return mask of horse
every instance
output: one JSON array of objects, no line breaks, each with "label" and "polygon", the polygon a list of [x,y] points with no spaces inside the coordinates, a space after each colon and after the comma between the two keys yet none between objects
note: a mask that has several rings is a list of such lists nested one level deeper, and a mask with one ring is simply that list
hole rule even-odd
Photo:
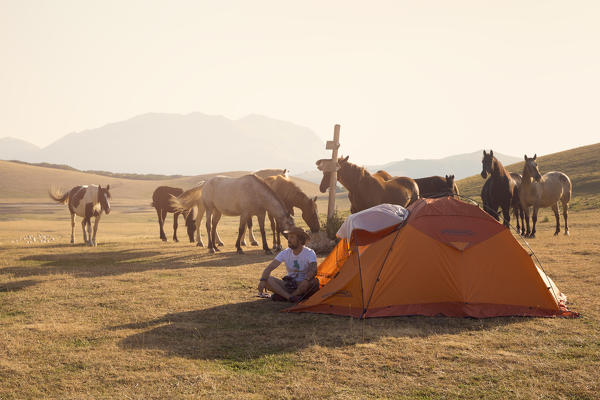
[{"label": "horse", "polygon": [[195,228],[194,223],[194,216],[195,212],[192,208],[183,210],[183,212],[176,209],[171,206],[169,201],[171,196],[178,196],[183,193],[183,189],[166,186],[159,186],[153,193],[151,206],[155,208],[157,213],[159,226],[159,236],[163,241],[167,241],[167,238],[163,228],[167,213],[174,213],[173,224],[173,241],[178,243],[177,232],[179,215],[183,213],[186,223],[187,231],[190,242],[194,243],[194,232]]},{"label": "horse", "polygon": [[[420,197],[435,197],[447,194],[459,194],[459,190],[454,181],[454,175],[446,175],[445,178],[438,176],[433,176],[414,179],[419,187],[419,193]],[[386,171],[382,170],[378,170],[373,176],[374,177],[386,181],[394,178]]]},{"label": "horse", "polygon": [[[413,179],[406,177],[394,177],[388,180],[384,180],[380,177],[374,177],[364,168],[348,162],[349,156],[337,159],[337,180],[348,190],[348,194],[351,204],[351,212],[355,213],[379,204],[386,203],[396,204],[406,207],[418,199],[419,195],[419,189],[417,184]],[[330,180],[331,172],[324,171],[324,162],[330,160],[317,160],[317,166],[323,173],[323,177],[320,185],[320,189],[323,193],[327,190]]]},{"label": "horse", "polygon": [[285,205],[267,184],[260,178],[251,174],[236,178],[217,176],[209,179],[202,187],[202,198],[206,211],[206,224],[209,254],[219,250],[215,244],[217,225],[222,215],[240,216],[240,220],[236,244],[237,254],[244,254],[240,245],[246,226],[248,218],[257,215],[261,233],[263,248],[266,254],[273,254],[267,245],[264,223],[267,210],[274,217],[280,227],[286,230],[294,226],[294,221]]},{"label": "horse", "polygon": [[[52,187],[49,191],[49,196],[55,201],[63,204],[67,204],[71,217],[71,224],[72,230],[70,243],[74,243],[74,237],[75,215],[82,217],[83,241],[90,246],[96,246],[96,235],[100,218],[103,211],[108,215],[111,210],[109,199],[111,198],[110,190],[110,184],[103,188],[99,185],[86,185],[73,187],[70,191],[64,192],[58,188]],[[91,228],[91,216],[95,217],[93,235]]]},{"label": "horse", "polygon": [[500,161],[493,155],[492,149],[488,155],[484,149],[483,154],[481,177],[486,180],[488,173],[490,177],[482,189],[481,195],[483,203],[484,210],[499,221],[499,216],[497,211],[500,206],[502,210],[504,224],[508,229],[510,226],[510,209],[516,185],[510,174],[504,167]]},{"label": "horse", "polygon": [[[561,201],[565,227],[565,235],[569,235],[568,222],[567,224],[569,203],[572,193],[572,184],[570,178],[564,173],[557,171],[548,172],[542,176],[539,171],[536,160],[537,154],[532,158],[528,158],[526,154],[524,157],[525,162],[522,175],[522,181],[519,193],[520,201],[525,214],[525,218],[527,226],[526,233],[526,237],[535,238],[536,229],[537,215],[539,208],[551,207],[554,212],[556,223],[555,237],[560,232],[559,211],[558,201]],[[533,210],[532,221],[533,225],[530,232],[529,215],[529,207],[533,205]]]},{"label": "horse", "polygon": [[[320,228],[316,201],[318,197],[311,198],[306,195],[300,188],[287,177],[282,175],[277,175],[264,178],[265,183],[269,186],[282,201],[292,216],[294,215],[293,207],[301,208],[302,213],[302,217],[313,233],[319,232]],[[273,248],[276,250],[281,250],[280,234],[281,228],[275,225],[275,221],[272,215],[268,213],[269,218],[273,235]]]}]

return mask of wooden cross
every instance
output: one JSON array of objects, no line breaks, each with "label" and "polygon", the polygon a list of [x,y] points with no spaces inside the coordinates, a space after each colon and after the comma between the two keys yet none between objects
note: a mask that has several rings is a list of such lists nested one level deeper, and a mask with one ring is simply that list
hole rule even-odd
[{"label": "wooden cross", "polygon": [[324,172],[331,172],[329,186],[329,195],[327,219],[330,220],[335,211],[335,200],[337,180],[337,171],[339,168],[337,161],[338,157],[338,149],[340,145],[339,141],[340,129],[340,125],[336,124],[334,127],[334,136],[333,141],[327,141],[326,146],[326,150],[332,150],[332,156],[330,160],[325,159],[317,161],[318,169]]}]

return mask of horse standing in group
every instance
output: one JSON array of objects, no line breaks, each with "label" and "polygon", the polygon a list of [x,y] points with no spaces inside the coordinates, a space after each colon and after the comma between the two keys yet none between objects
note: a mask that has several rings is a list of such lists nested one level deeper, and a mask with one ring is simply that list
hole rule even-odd
[{"label": "horse standing in group", "polygon": [[[433,176],[414,179],[419,188],[419,193],[420,197],[436,197],[444,195],[452,195],[454,194],[459,195],[459,190],[454,180],[454,175],[446,175],[444,178],[440,176]],[[384,170],[379,170],[372,176],[387,182],[394,177]]]},{"label": "horse standing in group", "polygon": [[[82,217],[83,241],[90,246],[96,246],[96,235],[100,218],[103,211],[108,215],[111,210],[109,199],[111,198],[110,190],[110,184],[103,188],[99,185],[86,185],[84,186],[77,186],[66,192],[54,187],[49,190],[49,196],[55,201],[63,204],[67,204],[71,217],[71,224],[72,230],[70,243],[74,243],[74,237],[75,215]],[[91,226],[91,217],[95,217],[93,232]]]},{"label": "horse standing in group", "polygon": [[499,221],[498,208],[501,208],[503,216],[503,222],[506,227],[510,227],[510,209],[513,199],[516,184],[509,173],[498,159],[494,156],[492,151],[488,154],[484,149],[483,154],[481,175],[485,180],[489,174],[490,178],[486,181],[482,189],[481,196],[484,210]]},{"label": "horse standing in group", "polygon": [[[364,168],[348,162],[348,157],[337,159],[337,181],[341,183],[348,191],[348,196],[351,203],[351,212],[355,213],[379,204],[386,203],[396,204],[406,207],[418,199],[419,195],[419,189],[417,184],[413,179],[406,177],[395,177],[389,180],[385,180],[381,177],[374,177]],[[320,189],[323,194],[329,186],[331,172],[324,171],[324,162],[330,160],[320,160],[316,162],[318,167],[323,173],[323,177],[320,185]]]},{"label": "horse standing in group", "polygon": [[194,221],[197,210],[192,208],[184,210],[183,212],[176,209],[171,206],[170,201],[171,196],[178,196],[183,193],[183,189],[166,186],[159,186],[153,193],[151,206],[155,208],[157,213],[159,226],[159,236],[163,241],[167,241],[166,235],[163,228],[167,213],[173,213],[173,241],[178,243],[177,232],[179,215],[183,213],[186,223],[187,231],[190,242],[194,242],[194,232],[195,228]]},{"label": "horse standing in group", "polygon": [[[562,172],[554,171],[541,175],[536,162],[537,154],[532,158],[528,158],[525,154],[524,158],[525,162],[523,170],[521,187],[519,193],[521,204],[525,214],[525,218],[527,226],[526,232],[526,236],[533,238],[535,237],[536,229],[537,216],[539,208],[551,207],[554,213],[556,222],[556,229],[554,235],[558,235],[560,231],[560,223],[558,202],[560,201],[562,205],[565,229],[565,235],[569,235],[568,222],[567,224],[569,203],[572,193],[572,183],[568,176]],[[529,214],[529,206],[533,206],[532,224],[532,228],[530,231]]]},{"label": "horse standing in group", "polygon": [[[282,175],[277,175],[264,178],[265,183],[273,190],[282,201],[292,216],[294,215],[293,207],[298,207],[302,212],[302,217],[313,233],[319,232],[320,226],[316,201],[318,197],[311,198],[306,195],[300,188],[287,177]],[[282,249],[280,238],[281,227],[277,225],[272,215],[268,212],[268,216],[271,224],[271,229],[273,233],[273,247],[276,251]]]},{"label": "horse standing in group", "polygon": [[268,254],[272,254],[267,244],[264,224],[267,210],[274,218],[284,231],[294,226],[294,221],[285,205],[267,184],[260,178],[254,175],[246,175],[238,178],[219,176],[210,179],[201,187],[201,198],[206,211],[206,226],[208,238],[208,247],[210,254],[220,250],[216,247],[216,231],[218,223],[222,215],[235,216],[240,216],[240,220],[236,244],[237,252],[242,255],[241,240],[244,234],[248,218],[257,215],[263,244],[263,250]]}]

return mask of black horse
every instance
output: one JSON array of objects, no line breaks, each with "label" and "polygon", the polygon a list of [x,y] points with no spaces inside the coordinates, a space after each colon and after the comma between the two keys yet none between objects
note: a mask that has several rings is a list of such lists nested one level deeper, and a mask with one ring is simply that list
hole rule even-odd
[{"label": "black horse", "polygon": [[151,206],[155,208],[157,213],[160,230],[160,239],[167,241],[166,235],[163,228],[166,216],[168,212],[174,214],[173,229],[173,241],[178,242],[177,233],[179,215],[182,213],[186,221],[187,232],[189,237],[190,242],[194,243],[195,218],[193,210],[185,210],[181,212],[173,208],[170,204],[171,195],[176,197],[183,193],[183,189],[165,186],[160,186],[154,191]]},{"label": "black horse", "polygon": [[503,218],[503,222],[506,227],[510,227],[510,208],[513,200],[516,184],[509,173],[504,167],[501,162],[494,157],[492,151],[488,154],[484,149],[483,153],[481,177],[485,179],[489,173],[490,177],[485,183],[482,189],[481,195],[484,210],[499,221],[498,207],[502,209]]}]

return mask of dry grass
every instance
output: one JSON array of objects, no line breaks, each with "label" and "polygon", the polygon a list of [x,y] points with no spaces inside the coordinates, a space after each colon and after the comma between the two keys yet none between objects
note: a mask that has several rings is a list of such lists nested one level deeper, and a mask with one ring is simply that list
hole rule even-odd
[{"label": "dry grass", "polygon": [[[392,398],[399,399],[476,398],[595,399],[600,391],[600,303],[598,299],[600,254],[599,210],[571,213],[571,237],[552,237],[553,223],[539,223],[538,238],[530,241],[551,277],[569,297],[571,308],[583,315],[578,319],[496,318],[486,320],[412,317],[358,320],[335,316],[279,313],[285,305],[254,297],[258,275],[272,258],[253,248],[243,257],[234,253],[235,218],[225,219],[220,230],[228,243],[223,252],[214,256],[188,243],[160,243],[154,214],[149,209],[137,209],[124,203],[100,223],[97,249],[67,244],[70,233],[67,211],[59,205],[35,213],[15,206],[0,216],[0,399],[43,398],[269,398],[280,399],[325,398]],[[28,243],[22,238],[39,235],[56,240],[48,243]],[[79,229],[75,240],[82,241]]]}]

